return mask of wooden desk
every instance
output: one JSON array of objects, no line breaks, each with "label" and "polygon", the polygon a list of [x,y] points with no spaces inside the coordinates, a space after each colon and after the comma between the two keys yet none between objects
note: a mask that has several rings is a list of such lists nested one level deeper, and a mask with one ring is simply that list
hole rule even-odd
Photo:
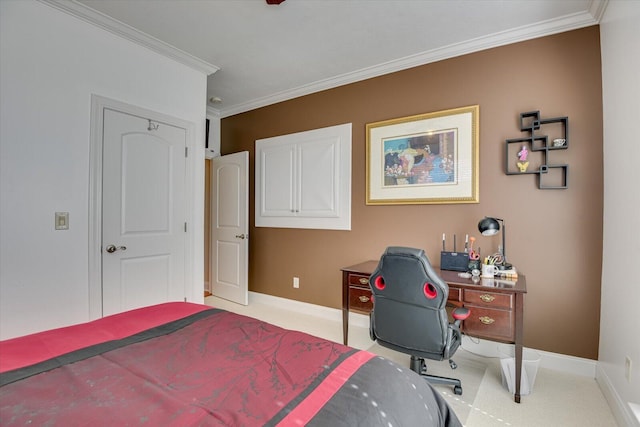
[{"label": "wooden desk", "polygon": [[[520,275],[515,283],[493,279],[481,279],[477,282],[459,277],[457,271],[435,270],[449,286],[448,302],[453,305],[471,309],[471,316],[462,323],[462,332],[470,336],[505,343],[515,343],[515,368],[518,373],[522,372],[524,295],[526,291],[526,281],[524,276]],[[369,314],[373,307],[369,282],[369,277],[377,267],[378,261],[368,261],[341,269],[343,292],[342,304],[343,318],[343,339],[346,346],[348,339],[348,323],[350,311]],[[515,393],[514,400],[520,404],[521,375],[516,375]]]}]

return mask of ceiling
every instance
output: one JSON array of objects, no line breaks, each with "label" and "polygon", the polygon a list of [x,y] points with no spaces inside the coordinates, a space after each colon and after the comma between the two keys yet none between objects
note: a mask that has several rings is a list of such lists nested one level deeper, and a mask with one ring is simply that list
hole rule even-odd
[{"label": "ceiling", "polygon": [[492,47],[597,24],[609,0],[287,0],[279,5],[269,5],[263,0],[41,0],[208,73],[207,99],[220,98],[222,102],[208,103],[208,112],[224,117],[310,93],[384,74]]}]

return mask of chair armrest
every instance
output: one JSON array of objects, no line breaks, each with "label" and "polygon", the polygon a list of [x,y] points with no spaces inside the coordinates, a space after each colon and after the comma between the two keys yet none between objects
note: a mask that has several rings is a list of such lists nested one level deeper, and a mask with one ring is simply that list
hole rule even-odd
[{"label": "chair armrest", "polygon": [[470,309],[463,307],[458,307],[452,311],[452,315],[455,320],[464,320],[469,317],[470,313]]},{"label": "chair armrest", "polygon": [[455,325],[460,326],[461,322],[466,319],[470,316],[471,312],[468,308],[463,307],[459,307],[454,309],[451,314],[455,321]]}]

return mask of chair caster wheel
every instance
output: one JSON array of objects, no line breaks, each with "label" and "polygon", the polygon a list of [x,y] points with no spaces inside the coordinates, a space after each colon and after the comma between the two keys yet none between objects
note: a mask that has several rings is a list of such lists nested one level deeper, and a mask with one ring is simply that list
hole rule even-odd
[{"label": "chair caster wheel", "polygon": [[462,395],[463,391],[462,393],[462,387],[460,386],[454,386],[454,394],[457,395]]}]

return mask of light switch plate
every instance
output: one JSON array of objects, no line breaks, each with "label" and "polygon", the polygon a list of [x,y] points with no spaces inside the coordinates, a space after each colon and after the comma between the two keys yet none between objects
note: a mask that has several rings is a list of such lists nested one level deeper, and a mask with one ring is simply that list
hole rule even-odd
[{"label": "light switch plate", "polygon": [[58,230],[68,230],[69,228],[69,212],[55,212],[55,229]]}]

